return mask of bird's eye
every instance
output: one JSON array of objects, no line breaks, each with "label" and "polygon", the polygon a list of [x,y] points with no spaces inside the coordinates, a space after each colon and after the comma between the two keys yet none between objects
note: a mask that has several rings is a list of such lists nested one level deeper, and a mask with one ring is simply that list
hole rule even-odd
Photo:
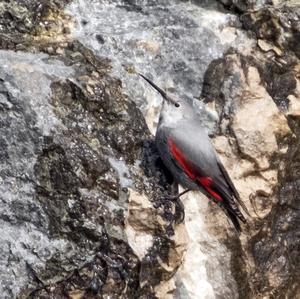
[{"label": "bird's eye", "polygon": [[180,104],[179,103],[175,103],[175,107],[180,107]]}]

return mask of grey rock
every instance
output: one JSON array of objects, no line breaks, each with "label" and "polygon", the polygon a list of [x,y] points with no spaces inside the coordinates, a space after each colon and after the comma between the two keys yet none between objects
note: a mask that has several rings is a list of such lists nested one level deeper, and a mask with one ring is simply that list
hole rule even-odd
[{"label": "grey rock", "polygon": [[[149,1],[92,2],[96,9],[92,14],[90,6],[77,10],[76,1],[63,12],[66,1],[7,1],[0,4],[0,59],[0,215],[1,229],[0,262],[1,298],[199,298],[199,293],[212,298],[255,298],[259,297],[296,298],[299,294],[299,162],[300,110],[296,103],[299,98],[299,8],[294,2],[221,0],[223,7],[211,1]],[[180,224],[183,208],[180,203],[166,200],[167,195],[177,191],[172,179],[159,158],[148,127],[154,132],[155,120],[160,103],[157,98],[135,79],[135,67],[154,76],[169,89],[201,100],[195,100],[195,107],[210,131],[215,145],[250,211],[249,223],[241,236],[235,235],[220,210],[198,194],[184,198],[186,220]],[[71,11],[78,20],[74,34],[75,23],[66,13]],[[253,126],[252,113],[257,114],[257,123]],[[204,111],[205,104],[211,112]]]},{"label": "grey rock", "polygon": [[[0,270],[2,299],[16,297],[23,289],[21,297],[31,294],[42,297],[45,290],[34,290],[53,283],[52,293],[61,298],[63,292],[72,292],[71,285],[78,284],[78,288],[84,288],[87,294],[103,289],[103,293],[112,294],[112,288],[117,297],[122,293],[128,297],[137,292],[140,262],[130,248],[124,233],[124,214],[127,208],[128,194],[126,188],[136,184],[138,188],[151,192],[153,184],[159,185],[159,181],[154,177],[141,177],[141,169],[132,165],[140,157],[144,141],[150,137],[142,116],[136,107],[121,94],[121,89],[118,81],[107,76],[101,78],[85,75],[77,71],[76,66],[66,66],[63,62],[43,54],[33,54],[21,52],[0,51],[1,67],[0,71],[1,83],[1,157],[1,220],[2,224],[1,245],[2,266]],[[158,245],[158,252],[151,254],[151,265],[144,263],[144,268],[152,267],[162,245]],[[123,171],[120,165],[128,169],[126,174],[129,178],[122,178]],[[158,235],[157,242],[163,237],[164,242],[168,241],[168,236]],[[81,279],[82,271],[88,276]],[[82,82],[75,74],[81,75]]]}]

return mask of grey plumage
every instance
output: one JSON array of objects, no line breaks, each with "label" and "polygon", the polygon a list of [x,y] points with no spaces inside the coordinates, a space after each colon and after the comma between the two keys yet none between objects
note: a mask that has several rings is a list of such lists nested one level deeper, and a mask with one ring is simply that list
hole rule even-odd
[{"label": "grey plumage", "polygon": [[173,175],[176,181],[186,188],[192,190],[199,190],[221,205],[226,213],[229,217],[237,230],[241,230],[239,221],[247,222],[239,209],[238,204],[247,212],[246,208],[240,199],[239,195],[222,163],[217,154],[205,130],[202,126],[198,116],[190,103],[182,99],[178,99],[162,90],[146,77],[142,75],[141,76],[161,94],[164,100],[155,139],[157,148],[164,163]]}]

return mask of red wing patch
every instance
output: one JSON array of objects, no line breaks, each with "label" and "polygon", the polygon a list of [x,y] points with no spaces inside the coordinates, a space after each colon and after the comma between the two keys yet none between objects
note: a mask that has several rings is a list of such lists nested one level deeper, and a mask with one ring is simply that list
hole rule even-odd
[{"label": "red wing patch", "polygon": [[210,187],[212,184],[213,180],[209,177],[199,177],[201,178],[197,178],[197,179],[201,184],[202,185],[205,187]]},{"label": "red wing patch", "polygon": [[206,191],[216,199],[220,201],[222,201],[222,199],[220,195],[212,189],[211,184],[212,186],[213,180],[209,177],[199,177],[201,178],[197,178],[197,179],[200,183],[206,190]]},{"label": "red wing patch", "polygon": [[192,181],[198,181],[205,189],[209,194],[217,200],[222,201],[221,197],[218,193],[213,190],[212,185],[213,181],[212,178],[208,177],[200,177],[194,172],[192,167],[191,166],[188,162],[181,150],[176,146],[175,142],[171,139],[168,140],[168,145],[173,156],[183,170]]},{"label": "red wing patch", "polygon": [[173,140],[169,139],[168,142],[169,147],[172,154],[175,159],[179,164],[190,179],[194,181],[196,179],[196,175],[194,174],[192,169],[184,156],[184,154],[180,151],[176,145]]}]

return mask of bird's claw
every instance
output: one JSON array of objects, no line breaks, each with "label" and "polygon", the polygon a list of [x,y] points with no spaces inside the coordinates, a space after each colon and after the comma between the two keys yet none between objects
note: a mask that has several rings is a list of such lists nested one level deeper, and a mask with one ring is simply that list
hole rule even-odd
[{"label": "bird's claw", "polygon": [[173,202],[177,202],[175,201],[179,200],[179,195],[168,195],[166,198],[166,200],[172,201]]},{"label": "bird's claw", "polygon": [[175,203],[175,222],[178,224],[182,223],[184,221],[185,217],[185,212],[184,207],[180,199],[178,198],[177,202],[176,200]]},{"label": "bird's claw", "polygon": [[[154,207],[157,208],[163,206],[165,211],[165,216],[167,217],[169,221],[174,222],[177,224],[181,223],[184,221],[185,215],[184,211],[184,207],[178,195],[170,195],[166,197],[163,197],[165,198],[159,200],[154,203]],[[175,212],[174,214],[169,211],[170,209],[170,207],[168,203],[174,203],[175,205]]]}]

